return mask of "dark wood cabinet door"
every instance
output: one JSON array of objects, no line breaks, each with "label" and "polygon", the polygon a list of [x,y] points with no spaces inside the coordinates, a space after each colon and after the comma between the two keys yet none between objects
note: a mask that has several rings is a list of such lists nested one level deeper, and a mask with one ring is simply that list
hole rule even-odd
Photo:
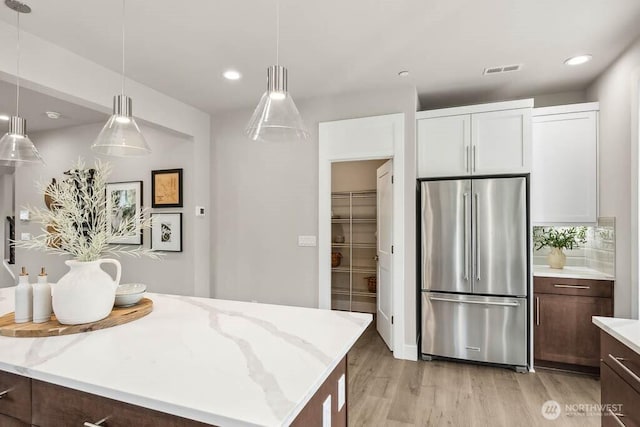
[{"label": "dark wood cabinet door", "polygon": [[539,360],[593,367],[598,367],[600,362],[600,341],[599,330],[592,322],[592,316],[613,316],[612,299],[587,296],[560,295],[536,293],[535,298],[536,310],[534,334],[534,357]]},{"label": "dark wood cabinet door", "polygon": [[104,418],[108,418],[105,424],[108,427],[202,427],[208,425],[121,402],[36,380],[32,380],[32,387],[33,414],[32,425],[40,427],[55,427],[82,426],[85,422],[94,423]]},{"label": "dark wood cabinet door", "polygon": [[[0,393],[4,393],[0,401],[0,415],[4,415],[11,418],[14,418],[28,424],[31,424],[31,380],[25,377],[2,371],[0,371]],[[9,425],[15,424],[9,424],[11,420],[4,420],[4,418],[0,418],[0,426]]]}]

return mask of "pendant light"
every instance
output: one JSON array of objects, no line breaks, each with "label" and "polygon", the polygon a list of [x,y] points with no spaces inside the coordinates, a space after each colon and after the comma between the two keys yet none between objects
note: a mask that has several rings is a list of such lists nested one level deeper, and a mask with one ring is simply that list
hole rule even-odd
[{"label": "pendant light", "polygon": [[27,14],[31,12],[31,8],[27,5],[18,1],[12,0],[6,0],[5,5],[16,12],[17,18],[17,50],[16,95],[16,112],[15,116],[10,117],[8,131],[0,140],[0,164],[7,166],[17,166],[29,164],[43,164],[42,158],[34,145],[27,135],[27,131],[26,120],[19,115],[20,81],[20,15],[23,13]]},{"label": "pendant light", "polygon": [[245,130],[246,135],[252,140],[271,141],[284,141],[294,139],[308,139],[310,135],[303,122],[299,112],[288,91],[288,74],[287,69],[279,64],[280,19],[279,0],[276,0],[276,65],[270,66],[267,70],[267,90],[263,95],[250,120]]},{"label": "pendant light", "polygon": [[114,96],[113,105],[113,113],[103,128],[92,146],[92,150],[99,154],[112,156],[125,157],[141,156],[150,154],[151,151],[132,114],[132,99],[125,95],[125,0],[123,0],[122,5],[122,86],[120,95]]}]

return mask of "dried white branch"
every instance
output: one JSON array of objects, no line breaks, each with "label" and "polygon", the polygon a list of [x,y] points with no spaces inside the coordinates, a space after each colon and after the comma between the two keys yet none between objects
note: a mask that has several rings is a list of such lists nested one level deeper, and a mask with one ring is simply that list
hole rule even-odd
[{"label": "dried white branch", "polygon": [[139,258],[143,256],[160,260],[161,254],[141,246],[135,247],[127,247],[110,244],[113,240],[129,237],[137,231],[139,226],[142,230],[152,227],[148,209],[141,209],[134,215],[122,219],[114,230],[108,219],[106,186],[111,169],[111,164],[97,160],[93,168],[93,173],[86,166],[83,160],[79,159],[72,170],[70,178],[54,183],[40,183],[36,186],[42,194],[49,197],[53,201],[50,210],[36,207],[28,207],[35,221],[41,224],[43,233],[28,241],[13,241],[16,247],[32,250],[37,250],[62,255],[70,254],[79,261],[93,261],[106,256],[129,256]]}]

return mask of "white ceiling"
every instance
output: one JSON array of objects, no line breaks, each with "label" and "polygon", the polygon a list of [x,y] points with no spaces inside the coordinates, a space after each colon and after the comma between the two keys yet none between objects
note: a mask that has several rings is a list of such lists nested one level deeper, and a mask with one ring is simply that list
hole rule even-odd
[{"label": "white ceiling", "polygon": [[[108,119],[107,115],[29,89],[20,88],[20,115],[27,120],[27,130],[30,135],[37,132],[91,123],[104,122]],[[8,116],[15,115],[16,101],[16,89],[15,85],[0,80],[0,113]],[[60,113],[61,117],[55,120],[48,118],[46,114],[47,110]],[[0,121],[0,136],[6,132],[7,122]]]},{"label": "white ceiling", "polygon": [[[303,0],[281,0],[281,64],[289,67],[291,92],[296,99],[347,91],[365,90],[402,84],[414,84],[424,104],[445,104],[462,94],[499,94],[504,98],[582,89],[609,65],[640,33],[640,2],[636,0]],[[211,113],[256,104],[265,87],[265,69],[275,61],[275,0],[193,0],[186,2],[171,0],[127,0],[127,76]],[[114,70],[120,68],[120,30],[121,2],[114,0],[27,0],[35,12],[21,20],[24,29]],[[483,67],[523,63],[523,72],[482,77]],[[593,53],[594,61],[573,69],[562,64],[565,58],[583,52]],[[243,72],[243,79],[234,83],[223,80],[220,73],[231,67]],[[13,23],[16,17],[5,7],[0,7],[0,19]],[[410,69],[411,76],[401,81],[396,72]]]}]

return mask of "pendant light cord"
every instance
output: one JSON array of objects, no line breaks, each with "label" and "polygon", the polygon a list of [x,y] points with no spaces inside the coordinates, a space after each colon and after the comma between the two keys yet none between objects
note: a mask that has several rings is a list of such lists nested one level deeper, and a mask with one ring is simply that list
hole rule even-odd
[{"label": "pendant light cord", "polygon": [[20,84],[20,12],[16,12],[17,16],[17,45],[16,49],[17,55],[16,80],[16,116],[19,116],[19,106]]},{"label": "pendant light cord", "polygon": [[280,31],[280,0],[276,0],[276,65],[279,65],[279,51]]},{"label": "pendant light cord", "polygon": [[123,0],[122,3],[122,93],[123,96],[125,92],[125,10],[126,12],[125,6],[126,0]]}]

